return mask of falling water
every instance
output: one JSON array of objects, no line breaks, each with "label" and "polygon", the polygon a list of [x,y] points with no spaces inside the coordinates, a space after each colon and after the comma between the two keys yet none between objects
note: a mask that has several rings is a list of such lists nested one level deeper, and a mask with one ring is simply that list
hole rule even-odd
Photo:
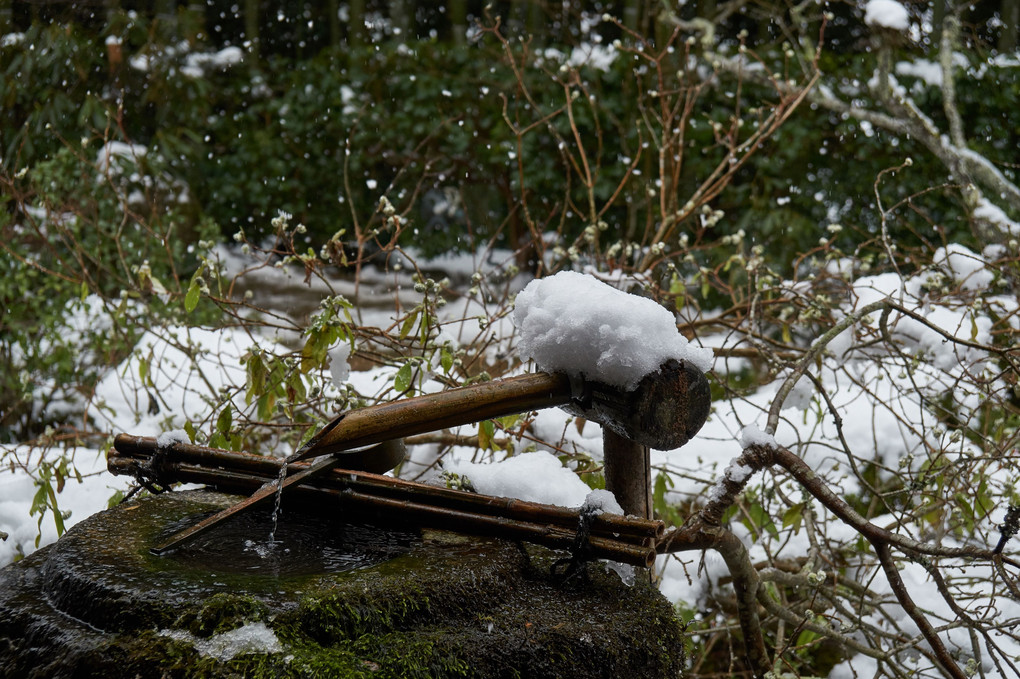
[{"label": "falling water", "polygon": [[277,488],[274,501],[274,508],[272,514],[272,527],[269,535],[268,544],[270,550],[275,542],[275,535],[278,525],[282,497],[287,470],[288,466],[285,460],[281,466],[277,481]]}]

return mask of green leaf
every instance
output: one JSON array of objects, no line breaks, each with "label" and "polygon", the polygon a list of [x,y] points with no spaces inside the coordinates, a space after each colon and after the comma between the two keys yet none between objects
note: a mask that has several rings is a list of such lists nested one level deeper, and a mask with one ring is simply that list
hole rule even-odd
[{"label": "green leaf", "polygon": [[80,292],[80,298],[83,302],[86,299],[89,293],[89,287],[84,279],[81,283]]},{"label": "green leaf", "polygon": [[421,320],[419,328],[419,337],[420,341],[423,346],[427,343],[431,323],[429,311],[427,307],[422,308]]},{"label": "green leaf", "polygon": [[799,634],[795,646],[802,647],[809,645],[819,637],[818,634],[810,630],[804,630]]},{"label": "green leaf", "polygon": [[258,418],[263,421],[268,421],[274,413],[274,409],[276,401],[276,395],[270,391],[259,396],[256,409]]},{"label": "green leaf", "polygon": [[441,348],[440,363],[445,374],[449,374],[450,371],[454,363],[454,358],[452,353],[445,347]]},{"label": "green leaf", "polygon": [[495,426],[493,420],[486,420],[479,423],[478,437],[479,443],[479,448],[483,450],[491,450],[495,431]]},{"label": "green leaf", "polygon": [[217,419],[216,426],[216,430],[225,436],[229,435],[232,424],[232,408],[230,404],[227,404],[221,411]]},{"label": "green leaf", "polygon": [[48,498],[48,490],[50,486],[48,478],[37,480],[36,483],[38,489],[31,504],[29,514],[34,515],[37,513],[44,513],[48,506],[47,500]]},{"label": "green leaf", "polygon": [[421,310],[421,307],[418,307],[409,314],[401,326],[399,337],[402,340],[406,338],[413,328],[416,321]]},{"label": "green leaf", "polygon": [[497,420],[501,426],[505,430],[509,430],[513,428],[520,420],[521,416],[520,414],[514,414],[498,418]]},{"label": "green leaf", "polygon": [[55,492],[52,485],[48,485],[48,493],[50,502],[50,506],[52,510],[55,525],[58,537],[62,536],[66,530],[63,520],[63,515],[59,510]]},{"label": "green leaf", "polygon": [[121,504],[126,496],[126,492],[122,490],[118,490],[112,494],[107,503],[107,508],[112,509]]},{"label": "green leaf", "polygon": [[672,480],[665,474],[661,473],[657,473],[653,485],[653,503],[657,505],[665,502],[665,493],[673,484]]},{"label": "green leaf", "polygon": [[302,373],[298,372],[291,372],[290,376],[287,382],[286,388],[287,398],[291,403],[300,403],[306,401],[307,392]]},{"label": "green leaf", "polygon": [[963,493],[957,493],[955,498],[958,505],[957,510],[955,513],[963,523],[966,530],[970,532],[974,530],[975,522],[975,513],[972,505]]},{"label": "green leaf", "polygon": [[412,379],[412,367],[410,362],[407,362],[399,369],[394,377],[394,388],[400,393],[404,393],[410,388]]},{"label": "green leaf", "polygon": [[301,372],[307,373],[321,365],[328,348],[323,345],[321,332],[312,332],[302,349],[301,354]]},{"label": "green leaf", "polygon": [[151,291],[155,294],[160,295],[164,295],[168,292],[165,287],[158,278],[151,276],[148,279],[149,283],[151,286]]},{"label": "green leaf", "polygon": [[974,495],[975,501],[975,508],[979,511],[981,516],[986,516],[991,513],[995,506],[995,502],[989,491],[987,478],[982,478]]},{"label": "green leaf", "polygon": [[185,422],[184,427],[185,432],[188,434],[191,443],[195,443],[196,439],[197,432],[192,422],[190,420]]},{"label": "green leaf", "polygon": [[305,374],[312,370],[322,367],[325,362],[329,348],[339,340],[346,341],[348,337],[348,331],[342,326],[325,325],[311,328],[308,332],[309,337],[302,349],[301,372]]},{"label": "green leaf", "polygon": [[245,395],[246,405],[250,405],[254,397],[261,396],[265,389],[266,378],[268,371],[264,362],[261,352],[255,352],[250,354],[246,364],[247,380],[248,387]]},{"label": "green leaf", "polygon": [[320,431],[322,425],[313,426],[307,427],[301,438],[298,443],[297,449],[299,449],[305,445],[314,435]]},{"label": "green leaf", "polygon": [[657,473],[653,485],[653,507],[655,516],[674,525],[679,525],[683,521],[676,507],[668,504],[666,494],[674,485],[672,480],[667,474]]},{"label": "green leaf", "polygon": [[799,532],[803,518],[803,511],[805,507],[805,503],[797,503],[786,510],[782,520],[782,524],[784,528],[792,527],[795,534]]},{"label": "green leaf", "polygon": [[605,489],[605,477],[603,473],[595,472],[582,474],[581,479],[593,490],[601,490]]},{"label": "green leaf", "polygon": [[201,295],[201,291],[197,276],[192,278],[189,288],[185,296],[184,305],[187,313],[191,313],[196,308]]},{"label": "green leaf", "polygon": [[752,525],[747,526],[753,533],[757,533],[759,529],[763,529],[769,533],[772,537],[777,538],[779,534],[777,529],[771,517],[761,503],[754,501],[749,504],[748,512]]}]

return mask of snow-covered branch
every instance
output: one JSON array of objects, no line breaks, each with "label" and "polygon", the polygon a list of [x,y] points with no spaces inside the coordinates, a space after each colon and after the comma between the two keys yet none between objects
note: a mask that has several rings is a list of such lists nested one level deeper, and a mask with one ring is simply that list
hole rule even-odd
[{"label": "snow-covered branch", "polygon": [[[1020,213],[1020,187],[1004,175],[991,160],[969,146],[956,97],[956,79],[954,75],[954,55],[959,47],[959,18],[950,13],[944,22],[938,60],[942,75],[941,89],[942,109],[949,123],[947,131],[941,130],[897,81],[893,72],[892,47],[887,40],[896,32],[888,26],[875,26],[878,44],[876,73],[870,83],[877,107],[863,106],[859,97],[846,97],[839,95],[838,74],[822,74],[817,84],[806,96],[810,104],[872,125],[898,136],[907,137],[922,145],[945,167],[950,178],[967,186],[965,201],[971,213],[991,203],[1000,203]],[[790,95],[800,92],[803,86],[771,75],[767,69],[750,69],[746,52],[734,57],[709,48],[704,55],[717,69]],[[982,232],[999,240],[1016,236],[1019,229],[1003,215]],[[674,23],[706,35],[705,22],[684,22],[676,18]]]}]

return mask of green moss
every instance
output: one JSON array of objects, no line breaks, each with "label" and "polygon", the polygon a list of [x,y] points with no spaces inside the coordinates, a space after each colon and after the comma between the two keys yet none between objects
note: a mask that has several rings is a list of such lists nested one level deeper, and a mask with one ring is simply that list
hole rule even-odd
[{"label": "green moss", "polygon": [[[16,612],[3,592],[15,590],[0,577],[0,617],[17,621],[19,637],[0,620],[0,635],[24,640],[10,676],[58,654],[40,641],[51,638],[54,648],[65,648],[69,637],[77,645],[60,660],[82,675],[118,677],[392,677],[396,678],[676,676],[684,666],[679,622],[670,604],[646,583],[627,588],[601,566],[591,565],[588,580],[565,585],[550,575],[550,565],[560,555],[532,545],[523,550],[512,542],[429,531],[404,555],[361,570],[297,577],[213,573],[183,561],[162,560],[163,570],[155,568],[146,548],[160,531],[139,530],[153,523],[150,512],[174,521],[188,514],[178,505],[189,500],[187,492],[154,498],[89,519],[76,527],[54,549],[10,567],[12,576],[43,566],[62,575],[62,586],[88,595],[52,597],[41,592],[42,578],[24,578],[17,589],[26,597]],[[284,652],[240,655],[224,663],[199,653],[190,636],[203,639],[261,620],[275,632]],[[233,498],[198,492],[191,510],[233,502]],[[66,607],[58,611],[51,605],[57,599]],[[70,614],[85,622],[72,624]]]},{"label": "green moss", "polygon": [[222,593],[211,596],[198,610],[189,611],[181,615],[174,624],[174,628],[186,630],[199,637],[206,637],[234,629],[247,623],[267,620],[270,615],[270,609],[266,604],[250,596]]}]

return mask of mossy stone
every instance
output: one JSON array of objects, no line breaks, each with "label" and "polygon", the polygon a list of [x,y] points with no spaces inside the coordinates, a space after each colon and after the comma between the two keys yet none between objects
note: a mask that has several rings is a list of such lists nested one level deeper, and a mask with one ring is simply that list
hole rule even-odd
[{"label": "mossy stone", "polygon": [[[306,546],[275,560],[277,567],[246,569],[229,562],[234,535],[215,539],[226,544],[217,564],[194,551],[157,558],[148,549],[176,529],[237,501],[237,497],[206,491],[186,491],[140,499],[82,521],[56,543],[0,571],[0,677],[189,677],[678,677],[683,663],[680,625],[670,604],[648,585],[628,586],[598,565],[590,567],[588,580],[566,585],[549,576],[549,566],[559,555],[543,548],[440,531],[355,526],[321,518],[328,508],[313,513],[286,511],[278,532],[285,535],[289,526],[304,525]],[[203,643],[250,623],[262,623],[275,634],[279,652],[248,652],[226,659],[204,652]],[[375,559],[348,569],[312,569],[303,564],[356,530],[368,534]]]}]

